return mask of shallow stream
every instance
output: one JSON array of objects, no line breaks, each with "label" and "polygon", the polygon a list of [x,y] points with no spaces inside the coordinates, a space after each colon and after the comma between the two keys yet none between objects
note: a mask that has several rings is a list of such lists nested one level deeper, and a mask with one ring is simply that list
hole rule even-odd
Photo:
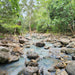
[{"label": "shallow stream", "polygon": [[[43,67],[43,68],[47,69],[51,67],[58,62],[58,61],[59,60],[55,59],[58,55],[60,55],[60,48],[53,48],[53,44],[46,42],[45,43],[46,45],[51,47],[51,49],[49,50],[44,49],[44,47],[40,48],[35,46],[35,45],[32,44],[33,43],[44,40],[45,38],[46,37],[42,37],[38,39],[38,37],[37,39],[35,35],[32,39],[32,41],[31,39],[29,43],[32,45],[29,47],[31,48],[25,48],[24,46],[24,53],[26,53],[28,51],[32,50],[38,53],[40,57],[40,58],[44,58],[42,59],[37,63],[39,63],[39,67]],[[19,71],[20,73],[20,69],[21,71],[24,66],[25,61],[26,57],[26,55],[23,56],[25,57],[21,57],[19,61],[11,63],[12,64],[8,64],[0,65],[0,71],[3,72],[7,72],[8,75],[17,75],[18,73]],[[28,35],[24,36],[26,37],[30,36]],[[63,54],[60,56],[64,56],[64,54]],[[50,53],[51,50],[52,53]]]}]

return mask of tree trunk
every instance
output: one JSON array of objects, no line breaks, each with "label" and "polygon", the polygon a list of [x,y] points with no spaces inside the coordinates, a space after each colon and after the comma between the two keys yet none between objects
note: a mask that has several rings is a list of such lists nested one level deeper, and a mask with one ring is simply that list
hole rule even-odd
[{"label": "tree trunk", "polygon": [[30,36],[32,36],[31,31],[31,23],[29,21],[29,30]]},{"label": "tree trunk", "polygon": [[69,25],[70,29],[73,35],[75,35],[75,34],[70,24]]}]

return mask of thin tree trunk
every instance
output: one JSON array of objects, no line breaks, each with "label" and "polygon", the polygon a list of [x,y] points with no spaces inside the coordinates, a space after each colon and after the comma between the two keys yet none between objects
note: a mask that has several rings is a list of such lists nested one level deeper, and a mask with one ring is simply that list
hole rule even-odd
[{"label": "thin tree trunk", "polygon": [[30,36],[32,36],[31,31],[31,22],[29,22],[29,30]]},{"label": "thin tree trunk", "polygon": [[70,29],[73,35],[75,35],[73,30],[70,24],[69,25]]}]

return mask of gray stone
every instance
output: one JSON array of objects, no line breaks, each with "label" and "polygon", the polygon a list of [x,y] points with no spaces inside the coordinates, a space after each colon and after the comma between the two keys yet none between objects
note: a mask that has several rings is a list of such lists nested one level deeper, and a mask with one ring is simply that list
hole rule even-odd
[{"label": "gray stone", "polygon": [[66,66],[66,70],[69,75],[75,75],[75,61],[74,61],[70,63]]},{"label": "gray stone", "polygon": [[30,51],[28,52],[27,53],[27,58],[32,59],[37,59],[39,56],[36,52]]},{"label": "gray stone", "polygon": [[75,42],[72,42],[70,43],[65,47],[70,48],[75,48]]},{"label": "gray stone", "polygon": [[66,70],[62,71],[59,69],[58,68],[55,74],[56,75],[68,75],[66,71],[64,71]]},{"label": "gray stone", "polygon": [[38,47],[44,47],[45,45],[45,43],[43,42],[37,42],[36,45]]}]

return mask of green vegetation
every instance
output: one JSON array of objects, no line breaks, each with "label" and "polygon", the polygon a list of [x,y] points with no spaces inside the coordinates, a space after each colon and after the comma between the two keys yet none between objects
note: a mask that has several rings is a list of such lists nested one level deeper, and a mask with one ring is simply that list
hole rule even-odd
[{"label": "green vegetation", "polygon": [[[70,33],[75,34],[75,0],[0,0],[0,32],[6,33],[10,33],[12,34],[16,33],[18,34],[22,33],[26,31],[30,31],[30,32],[34,30],[37,30],[37,32],[48,32],[46,33],[52,32],[63,33],[72,32]],[[18,22],[21,21],[21,23],[19,26]]]}]

